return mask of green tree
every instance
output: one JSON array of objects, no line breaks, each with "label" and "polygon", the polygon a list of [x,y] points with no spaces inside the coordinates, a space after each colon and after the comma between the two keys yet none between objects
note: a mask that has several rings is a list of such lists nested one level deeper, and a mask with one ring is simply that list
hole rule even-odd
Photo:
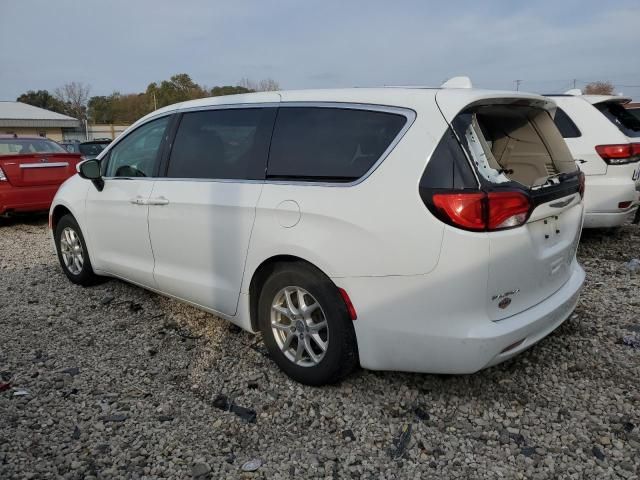
[{"label": "green tree", "polygon": [[193,81],[189,75],[184,73],[174,75],[168,80],[164,80],[158,85],[155,81],[147,86],[146,94],[152,101],[155,107],[159,108],[176,103],[198,98],[206,97],[208,93],[205,89]]},{"label": "green tree", "polygon": [[88,102],[88,118],[92,123],[103,124],[107,124],[114,123],[114,119],[113,96],[119,94],[115,93],[110,96],[95,96],[90,98]]},{"label": "green tree", "polygon": [[46,90],[40,90],[36,91],[30,90],[17,97],[17,101],[59,113],[66,114],[66,106]]},{"label": "green tree", "polygon": [[239,94],[250,93],[256,91],[242,86],[234,86],[226,85],[224,86],[216,86],[212,88],[210,92],[211,96],[219,96]]}]

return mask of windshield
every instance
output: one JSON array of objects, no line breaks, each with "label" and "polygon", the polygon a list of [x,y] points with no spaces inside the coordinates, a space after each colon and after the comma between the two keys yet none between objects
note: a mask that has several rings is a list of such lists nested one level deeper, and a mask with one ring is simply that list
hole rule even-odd
[{"label": "windshield", "polygon": [[0,155],[30,154],[37,153],[66,153],[66,150],[64,149],[58,144],[50,140],[33,138],[34,139],[16,138],[10,138],[8,139],[0,138]]},{"label": "windshield", "polygon": [[79,144],[79,149],[80,153],[86,156],[96,156],[105,149],[108,144],[106,143],[85,143],[83,144]]},{"label": "windshield", "polygon": [[615,102],[603,102],[594,106],[606,116],[612,123],[618,127],[620,131],[628,137],[640,137],[640,119],[633,115],[619,103]]}]

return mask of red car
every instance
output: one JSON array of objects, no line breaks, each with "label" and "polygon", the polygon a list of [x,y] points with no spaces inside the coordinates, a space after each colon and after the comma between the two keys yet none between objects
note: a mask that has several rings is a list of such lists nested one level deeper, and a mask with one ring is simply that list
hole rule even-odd
[{"label": "red car", "polygon": [[76,165],[81,159],[81,154],[68,152],[55,142],[41,137],[23,137],[0,135],[0,216],[16,212],[31,212],[48,210],[58,188],[65,180],[76,173]]}]

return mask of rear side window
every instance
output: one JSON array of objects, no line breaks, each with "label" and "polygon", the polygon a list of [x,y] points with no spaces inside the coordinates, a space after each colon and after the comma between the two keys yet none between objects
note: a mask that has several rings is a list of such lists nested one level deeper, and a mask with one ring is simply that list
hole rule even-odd
[{"label": "rear side window", "polygon": [[408,121],[405,116],[393,113],[356,109],[319,107],[281,107],[278,113],[271,146],[267,174],[267,178],[276,179],[292,179],[308,181],[349,182],[360,178],[377,162]]},{"label": "rear side window", "polygon": [[458,190],[463,189],[478,189],[478,184],[471,167],[460,144],[456,138],[452,130],[448,128],[432,155],[420,181],[420,189],[445,189],[449,190],[454,189]]},{"label": "rear side window", "polygon": [[177,178],[219,179],[244,179],[255,180],[264,179],[270,139],[275,115],[275,108],[248,108],[244,109],[213,110],[185,113],[182,117],[175,138],[170,158],[167,176]]},{"label": "rear side window", "polygon": [[618,127],[620,131],[628,137],[640,137],[640,119],[639,119],[633,115],[619,103],[607,102],[594,105],[597,109],[605,115],[612,123]]},{"label": "rear side window", "polygon": [[563,138],[576,138],[581,136],[581,132],[575,124],[565,112],[561,109],[557,107],[556,113],[554,118],[554,122],[556,126],[561,134]]}]

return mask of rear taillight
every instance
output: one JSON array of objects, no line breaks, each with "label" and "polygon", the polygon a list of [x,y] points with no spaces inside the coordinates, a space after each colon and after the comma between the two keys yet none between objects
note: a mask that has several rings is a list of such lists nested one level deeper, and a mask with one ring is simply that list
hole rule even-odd
[{"label": "rear taillight", "polygon": [[443,213],[448,219],[456,225],[466,229],[475,230],[485,230],[486,225],[485,218],[485,205],[486,193],[479,193],[440,193],[433,195],[433,203],[437,209]]},{"label": "rear taillight", "polygon": [[596,151],[605,162],[610,165],[617,165],[631,163],[640,160],[640,144],[636,143],[632,144],[599,145],[595,147]]},{"label": "rear taillight", "polygon": [[7,177],[1,167],[0,170],[0,181],[7,181]]},{"label": "rear taillight", "polygon": [[493,230],[517,227],[525,223],[529,215],[531,204],[529,198],[521,192],[490,192],[488,195],[488,213],[487,230]]},{"label": "rear taillight", "polygon": [[506,191],[504,192],[477,192],[435,193],[432,198],[433,204],[442,219],[453,225],[467,230],[480,231],[492,231],[517,227],[525,223],[529,216],[531,209],[531,203],[528,196],[520,192]]}]

